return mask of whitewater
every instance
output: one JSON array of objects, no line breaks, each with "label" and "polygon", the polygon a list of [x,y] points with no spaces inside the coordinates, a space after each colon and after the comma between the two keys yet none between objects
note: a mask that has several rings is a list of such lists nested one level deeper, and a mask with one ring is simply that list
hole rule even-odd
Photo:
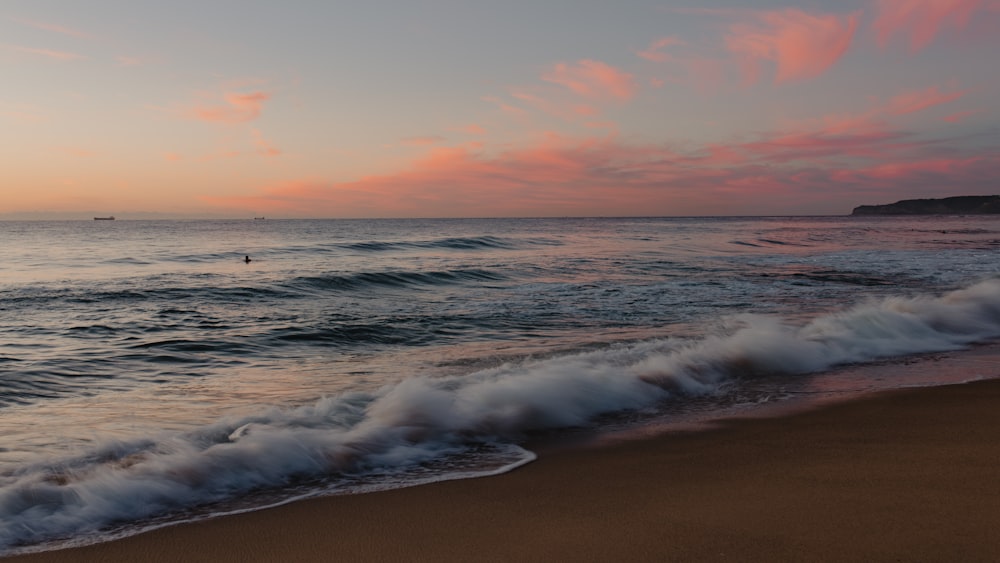
[{"label": "whitewater", "polygon": [[774,404],[896,387],[951,383],[942,379],[841,375],[844,366],[911,361],[925,354],[964,351],[1000,338],[1000,218],[982,217],[856,217],[179,221],[33,221],[0,223],[4,249],[0,267],[0,555],[99,541],[173,523],[278,504],[314,495],[354,493],[504,472],[535,459],[525,441],[541,436],[680,423],[750,412]]}]

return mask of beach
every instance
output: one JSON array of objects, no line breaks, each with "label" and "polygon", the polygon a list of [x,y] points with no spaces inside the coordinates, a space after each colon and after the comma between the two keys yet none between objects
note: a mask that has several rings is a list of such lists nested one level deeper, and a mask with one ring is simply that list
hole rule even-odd
[{"label": "beach", "polygon": [[503,475],[366,494],[310,499],[270,509],[169,527],[112,542],[9,558],[12,562],[117,561],[685,561],[700,560],[779,561],[806,560],[993,561],[1000,557],[1000,479],[995,478],[1000,455],[1000,380],[989,380],[957,385],[890,391],[780,416],[729,420],[709,428],[580,445],[542,446],[538,461]]}]

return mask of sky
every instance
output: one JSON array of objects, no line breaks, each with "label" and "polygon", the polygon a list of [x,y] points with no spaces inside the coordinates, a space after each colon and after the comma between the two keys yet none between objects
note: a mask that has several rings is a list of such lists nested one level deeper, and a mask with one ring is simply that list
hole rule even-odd
[{"label": "sky", "polygon": [[843,215],[857,205],[889,203],[902,199],[1000,194],[1000,0],[675,1],[671,0],[387,0],[268,0],[1,0],[0,10],[0,218],[88,218],[95,214],[129,218],[303,218],[772,215]]}]

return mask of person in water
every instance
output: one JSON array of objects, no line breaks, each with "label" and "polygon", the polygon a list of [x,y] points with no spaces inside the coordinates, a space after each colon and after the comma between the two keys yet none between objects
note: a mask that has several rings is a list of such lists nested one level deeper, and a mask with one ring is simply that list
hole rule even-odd
[{"label": "person in water", "polygon": [[246,255],[244,261],[246,263],[250,263],[251,261],[251,260],[248,255]]}]

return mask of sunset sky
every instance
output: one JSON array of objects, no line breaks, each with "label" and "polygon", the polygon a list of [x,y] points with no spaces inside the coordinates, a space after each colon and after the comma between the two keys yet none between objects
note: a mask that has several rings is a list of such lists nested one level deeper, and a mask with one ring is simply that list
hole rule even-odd
[{"label": "sunset sky", "polygon": [[1000,0],[677,1],[671,0],[547,0],[495,2],[472,0],[267,1],[257,0],[4,0],[0,5],[0,218],[180,217],[399,217],[748,215],[847,214],[855,205],[893,202],[900,199],[1000,193]]}]

